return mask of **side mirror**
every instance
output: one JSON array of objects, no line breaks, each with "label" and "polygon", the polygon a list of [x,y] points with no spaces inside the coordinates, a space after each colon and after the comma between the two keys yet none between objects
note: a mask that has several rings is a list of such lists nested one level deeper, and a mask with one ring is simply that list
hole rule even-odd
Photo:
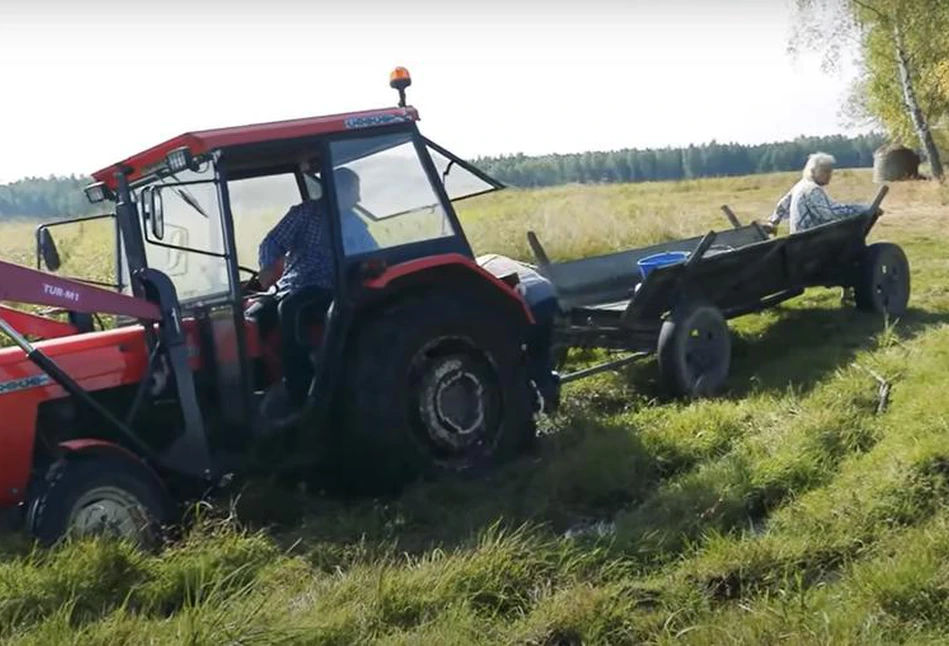
[{"label": "side mirror", "polygon": [[151,228],[152,233],[157,240],[162,240],[164,237],[163,205],[160,188],[154,187],[148,194],[147,198],[149,203],[148,209]]},{"label": "side mirror", "polygon": [[[165,271],[170,276],[179,276],[187,274],[188,262],[188,257],[186,253],[179,249],[173,249],[169,248]],[[186,247],[188,244],[188,230],[177,227],[172,227],[169,238],[169,244],[180,247]]]},{"label": "side mirror", "polygon": [[49,230],[45,228],[40,230],[38,237],[39,250],[44,264],[49,271],[54,272],[60,268],[61,264],[61,260],[54,240]]}]

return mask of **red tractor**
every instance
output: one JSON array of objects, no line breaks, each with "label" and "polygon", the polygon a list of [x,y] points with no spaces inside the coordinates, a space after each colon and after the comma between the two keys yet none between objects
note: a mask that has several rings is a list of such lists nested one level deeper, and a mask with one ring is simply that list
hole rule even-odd
[{"label": "red tractor", "polygon": [[[37,229],[37,253],[48,272],[0,262],[0,301],[47,306],[68,314],[68,321],[0,305],[0,329],[18,346],[0,349],[0,506],[42,543],[52,543],[68,533],[110,530],[143,542],[155,539],[159,526],[175,522],[183,504],[216,489],[236,474],[283,471],[304,475],[329,474],[350,485],[399,486],[415,478],[481,470],[520,453],[535,437],[535,413],[557,401],[558,384],[543,347],[531,342],[538,324],[515,275],[488,271],[477,262],[451,202],[501,188],[501,184],[420,134],[417,110],[404,104],[408,74],[399,67],[389,82],[400,93],[399,107],[186,133],[97,172],[85,193],[92,203],[114,201],[114,212],[98,217],[114,219],[117,267],[114,286],[55,275],[60,262],[49,224]],[[305,404],[275,423],[270,404],[281,387],[280,328],[264,336],[244,312],[263,295],[255,291],[258,242],[291,206],[305,200],[320,200],[327,210],[336,264],[334,298],[325,316],[300,316],[293,327],[311,350],[313,377]],[[361,197],[356,210],[377,241],[370,250],[348,243],[339,215],[338,175],[353,170],[359,177]],[[93,325],[101,314],[115,316],[115,326]]]}]

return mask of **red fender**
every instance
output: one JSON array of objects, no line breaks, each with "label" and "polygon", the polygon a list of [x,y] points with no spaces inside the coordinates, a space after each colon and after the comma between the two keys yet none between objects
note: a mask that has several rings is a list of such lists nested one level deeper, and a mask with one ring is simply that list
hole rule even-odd
[{"label": "red fender", "polygon": [[139,455],[128,449],[110,441],[93,438],[82,438],[62,442],[57,445],[68,457],[95,454],[113,454],[129,460],[139,465],[154,481],[160,488],[167,493],[167,489],[163,481],[154,469],[141,459]]},{"label": "red fender", "polygon": [[67,454],[73,454],[88,453],[94,451],[115,451],[122,454],[127,457],[142,463],[141,459],[138,455],[122,446],[110,441],[93,438],[82,438],[62,442],[57,445],[60,449],[64,450]]},{"label": "red fender", "polygon": [[403,277],[439,267],[454,266],[460,266],[495,286],[499,292],[515,301],[521,308],[527,321],[532,325],[536,322],[532,312],[526,302],[520,294],[506,283],[475,263],[472,259],[460,254],[449,253],[409,261],[385,268],[381,274],[366,281],[364,285],[371,289],[384,289],[392,282]]}]

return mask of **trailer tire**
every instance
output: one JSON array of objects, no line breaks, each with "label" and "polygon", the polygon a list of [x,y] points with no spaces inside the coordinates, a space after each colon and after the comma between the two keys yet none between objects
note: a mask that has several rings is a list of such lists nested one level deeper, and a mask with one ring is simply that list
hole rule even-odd
[{"label": "trailer tire", "polygon": [[536,396],[522,347],[524,339],[517,320],[494,301],[469,292],[438,289],[405,300],[380,312],[369,313],[355,335],[348,364],[343,376],[338,432],[332,437],[333,450],[344,486],[376,492],[397,489],[415,479],[479,473],[515,456],[529,447],[536,434],[535,410]]},{"label": "trailer tire", "polygon": [[854,296],[857,308],[861,310],[891,316],[901,316],[906,310],[911,290],[910,271],[908,259],[900,246],[892,243],[874,243],[867,247],[860,265],[857,281],[854,287]]},{"label": "trailer tire", "polygon": [[718,308],[700,301],[688,301],[673,309],[668,319],[663,322],[658,341],[658,359],[661,387],[671,395],[693,398],[712,396],[718,393],[726,381],[730,369],[731,349],[731,337],[726,320]]},{"label": "trailer tire", "polygon": [[161,542],[161,526],[170,520],[172,507],[167,494],[151,473],[131,459],[117,455],[97,454],[85,456],[70,456],[59,459],[49,467],[28,504],[26,526],[29,533],[42,545],[51,546],[68,537],[104,533],[101,527],[94,529],[89,525],[93,522],[109,522],[122,525],[107,533],[129,540],[145,550],[155,549]]}]

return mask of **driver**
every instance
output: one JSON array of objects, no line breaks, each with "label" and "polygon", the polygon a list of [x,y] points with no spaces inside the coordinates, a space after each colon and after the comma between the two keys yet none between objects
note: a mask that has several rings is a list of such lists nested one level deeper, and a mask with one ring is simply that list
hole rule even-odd
[{"label": "driver", "polygon": [[[298,337],[298,324],[304,309],[311,316],[324,317],[333,299],[335,280],[333,248],[325,202],[319,199],[309,199],[291,207],[281,220],[270,230],[259,245],[259,285],[265,291],[276,285],[274,297],[259,300],[247,310],[246,316],[257,320],[262,337],[279,324],[281,337],[281,353],[285,387],[292,407],[299,408],[305,401],[312,378],[312,369],[307,348],[302,346]],[[344,243],[348,237],[356,247],[376,248],[375,241],[353,210],[360,198],[358,175],[348,168],[338,168],[334,172],[343,225]]]}]

